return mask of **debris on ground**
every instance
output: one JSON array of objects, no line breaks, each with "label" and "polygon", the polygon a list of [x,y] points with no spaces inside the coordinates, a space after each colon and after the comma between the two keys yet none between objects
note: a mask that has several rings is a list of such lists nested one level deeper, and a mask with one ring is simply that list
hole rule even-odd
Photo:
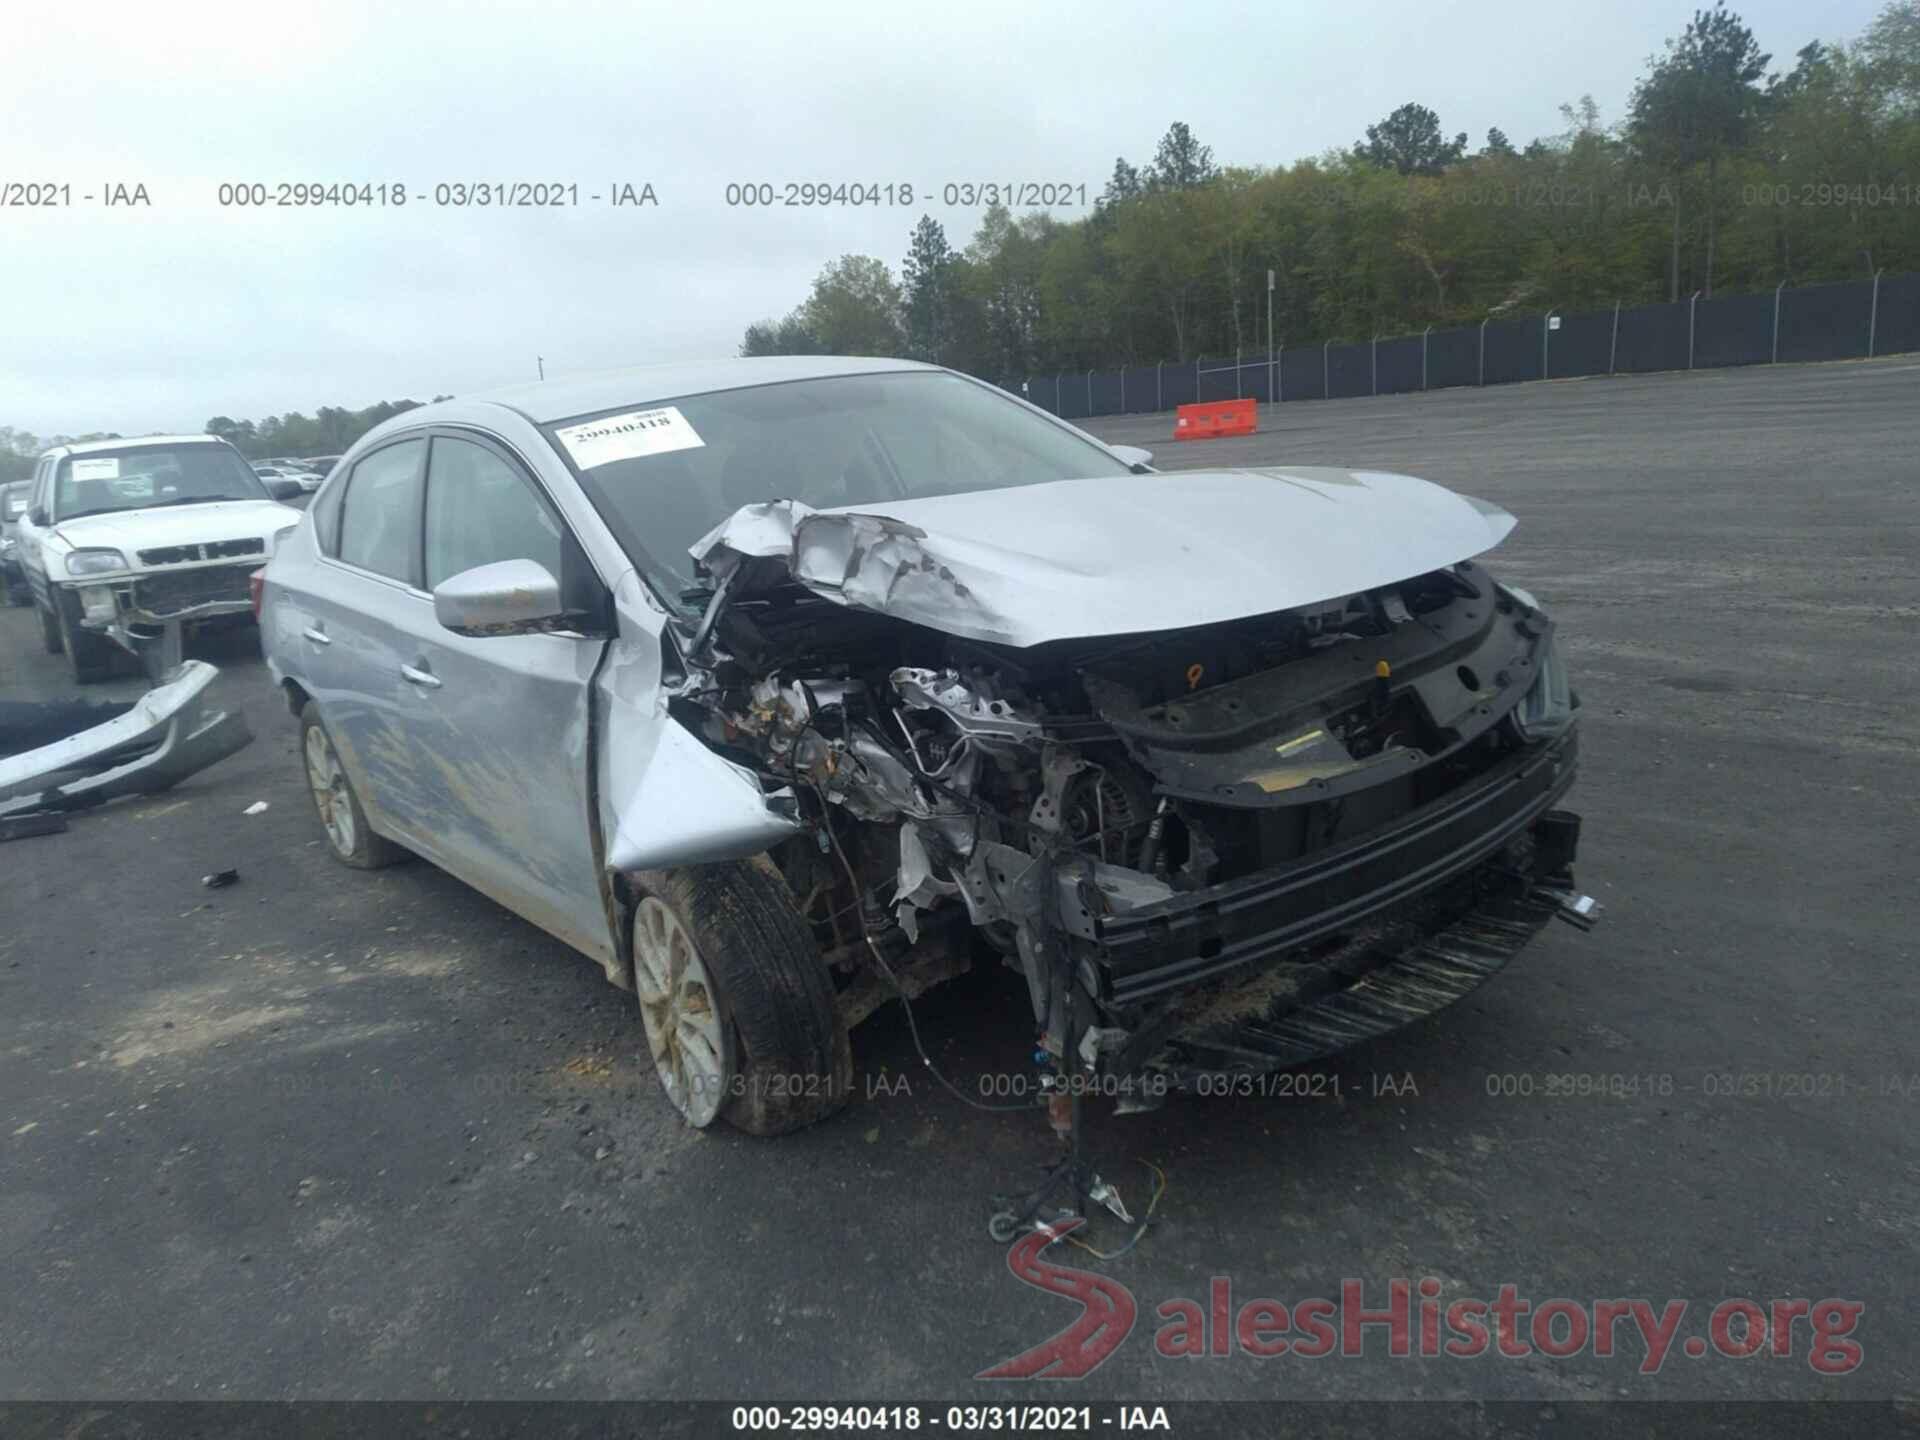
[{"label": "debris on ground", "polygon": [[69,828],[64,814],[52,811],[38,811],[9,816],[0,816],[0,842],[29,837],[63,832]]},{"label": "debris on ground", "polygon": [[234,884],[240,876],[237,868],[229,868],[203,876],[201,882],[203,886],[210,889],[221,888]]},{"label": "debris on ground", "polygon": [[44,811],[70,812],[124,795],[159,792],[244,748],[253,739],[243,712],[214,707],[207,692],[219,670],[203,661],[187,661],[167,680],[132,703],[52,702],[0,702],[0,816],[13,817]]},{"label": "debris on ground", "polygon": [[263,813],[269,809],[270,802],[262,800],[254,803],[245,809],[242,814],[250,816]]}]

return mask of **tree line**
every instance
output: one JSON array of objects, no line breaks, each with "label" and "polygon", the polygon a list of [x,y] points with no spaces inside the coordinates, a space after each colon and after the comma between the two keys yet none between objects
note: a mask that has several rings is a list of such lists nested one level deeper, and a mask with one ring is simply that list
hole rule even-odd
[{"label": "tree line", "polygon": [[823,267],[806,299],[787,315],[748,326],[740,354],[842,353],[918,357],[993,379],[1261,351],[1267,344],[1268,271],[1273,272],[1273,333],[1281,343],[1355,341],[1551,307],[1572,310],[1857,278],[1920,267],[1920,0],[1893,0],[1856,40],[1808,44],[1782,67],[1724,3],[1699,12],[1647,62],[1617,123],[1607,124],[1590,94],[1561,107],[1564,129],[1518,147],[1495,127],[1477,148],[1418,102],[1400,106],[1350,147],[1278,168],[1220,166],[1184,123],[1173,123],[1146,165],[1119,158],[1090,215],[1074,221],[989,207],[971,241],[958,250],[930,215],[914,226],[898,276],[875,256],[845,255]]}]

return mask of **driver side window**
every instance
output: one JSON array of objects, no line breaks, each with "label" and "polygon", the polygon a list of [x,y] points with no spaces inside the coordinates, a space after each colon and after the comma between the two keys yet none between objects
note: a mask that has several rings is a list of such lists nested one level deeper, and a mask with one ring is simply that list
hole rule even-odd
[{"label": "driver side window", "polygon": [[449,577],[478,566],[513,559],[529,559],[543,566],[557,581],[565,579],[561,523],[514,465],[490,448],[468,440],[435,435],[428,464],[425,533],[426,587],[430,590]]}]

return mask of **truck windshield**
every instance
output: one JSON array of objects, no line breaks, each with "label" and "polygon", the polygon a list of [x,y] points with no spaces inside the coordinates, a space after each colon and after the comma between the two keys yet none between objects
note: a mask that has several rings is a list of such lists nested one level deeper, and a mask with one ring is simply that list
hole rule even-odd
[{"label": "truck windshield", "polygon": [[63,458],[55,481],[52,518],[56,523],[87,515],[167,505],[271,498],[261,482],[237,452],[225,444],[191,443],[123,448],[100,454],[80,454]]}]

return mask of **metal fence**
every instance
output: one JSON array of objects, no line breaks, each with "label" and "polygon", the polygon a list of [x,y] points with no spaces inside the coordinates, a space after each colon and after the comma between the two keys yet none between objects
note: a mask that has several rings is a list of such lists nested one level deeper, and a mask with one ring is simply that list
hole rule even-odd
[{"label": "metal fence", "polygon": [[1287,347],[1227,358],[1031,376],[1004,387],[1066,419],[1168,410],[1184,404],[1244,397],[1266,402],[1349,398],[1544,379],[1856,358],[1920,350],[1920,273],[1857,281],[1727,296],[1565,314],[1555,311],[1522,317],[1486,319],[1477,326],[1374,338],[1368,342]]}]

